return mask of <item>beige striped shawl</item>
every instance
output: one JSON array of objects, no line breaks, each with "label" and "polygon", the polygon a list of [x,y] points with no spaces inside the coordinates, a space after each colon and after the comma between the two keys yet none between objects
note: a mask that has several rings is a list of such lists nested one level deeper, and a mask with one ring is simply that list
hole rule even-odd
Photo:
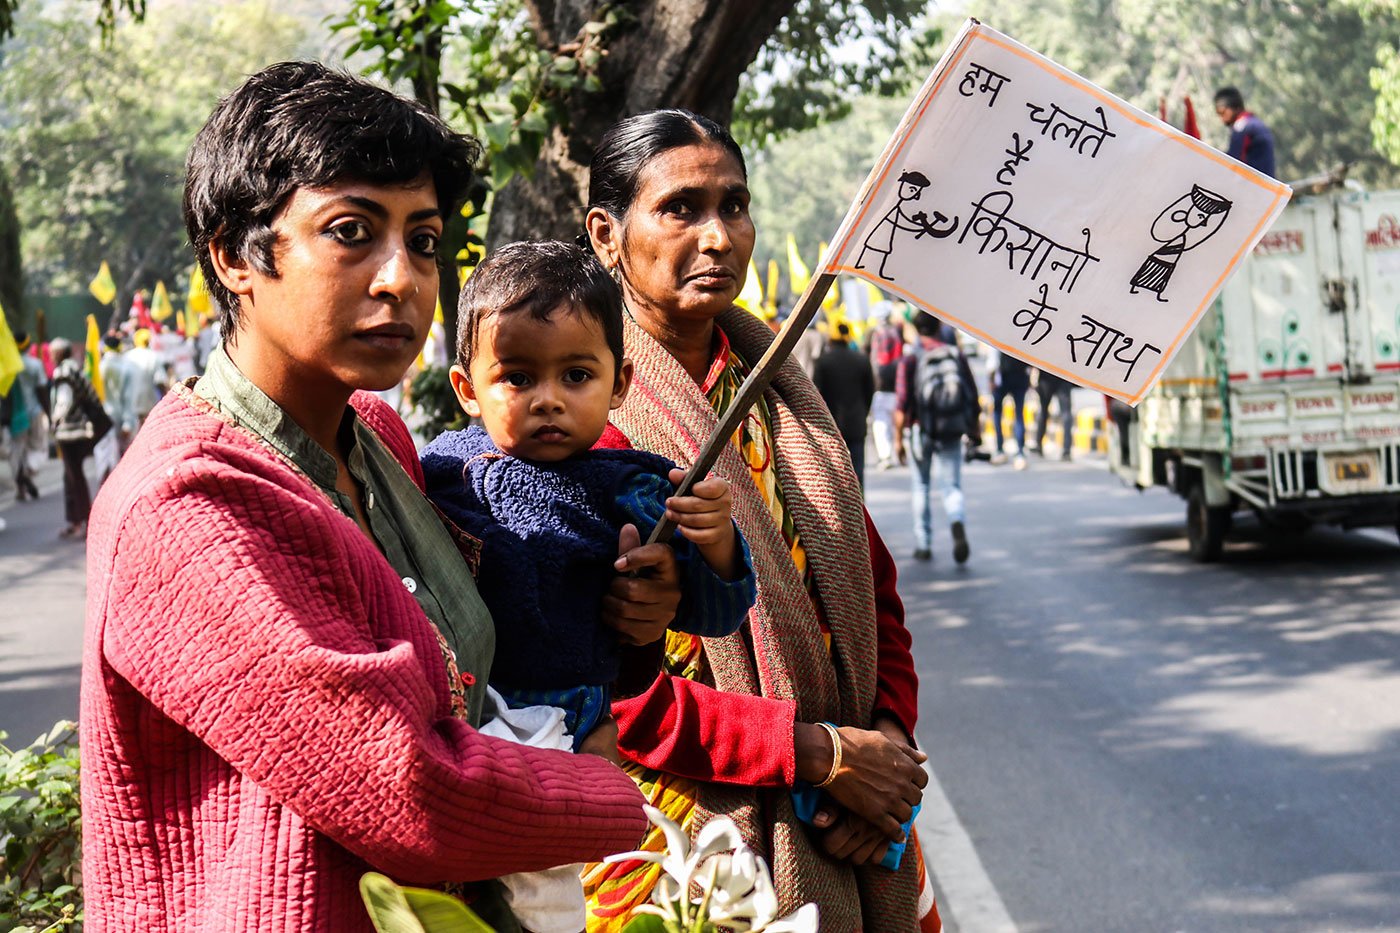
[{"label": "beige striped shawl", "polygon": [[[713,471],[731,483],[735,518],[751,547],[759,594],[747,627],[732,636],[704,640],[705,671],[719,690],[795,701],[798,720],[869,728],[875,695],[877,652],[874,594],[861,492],[846,448],[817,390],[795,360],[788,360],[766,393],[777,469],[786,505],[805,549],[833,646],[828,653],[820,633],[816,608],[746,464],[733,443],[726,446]],[[819,904],[826,933],[860,930],[903,933],[916,929],[917,879],[912,851],[897,874],[878,868],[854,870],[823,855],[794,815],[790,792],[707,784],[701,788],[696,832],[712,814],[732,816],[753,849],[768,858],[785,910],[811,900]],[[636,446],[688,466],[719,420],[701,388],[667,350],[629,317],[625,330],[625,352],[635,365],[635,379],[626,401],[612,419]],[[767,326],[741,309],[731,309],[716,320],[742,359],[755,364],[774,337]]]}]

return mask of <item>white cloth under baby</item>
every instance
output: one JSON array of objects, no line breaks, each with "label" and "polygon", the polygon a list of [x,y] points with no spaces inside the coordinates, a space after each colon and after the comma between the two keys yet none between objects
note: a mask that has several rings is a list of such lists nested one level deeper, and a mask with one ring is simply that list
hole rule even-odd
[{"label": "white cloth under baby", "polygon": [[[512,874],[499,879],[504,886],[506,901],[522,926],[534,933],[579,933],[586,925],[586,911],[580,873],[584,865],[577,863],[540,871]],[[488,686],[484,722],[479,730],[482,734],[537,748],[571,750],[574,742],[564,725],[565,712],[561,709],[547,705],[510,709],[500,694]]]}]

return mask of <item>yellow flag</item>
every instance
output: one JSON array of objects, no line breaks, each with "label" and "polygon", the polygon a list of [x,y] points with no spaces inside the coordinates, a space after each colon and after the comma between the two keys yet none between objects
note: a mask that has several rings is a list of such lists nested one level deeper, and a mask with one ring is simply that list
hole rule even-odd
[{"label": "yellow flag", "polygon": [[102,305],[111,304],[116,300],[117,289],[107,262],[103,260],[99,271],[89,285],[89,291]]},{"label": "yellow flag", "polygon": [[[832,284],[823,299],[821,307],[826,314],[828,321],[833,329],[833,334],[838,315],[844,320],[844,305],[841,299],[839,279]],[[825,261],[828,250],[828,244],[823,241],[820,246],[818,263],[819,267]]]},{"label": "yellow flag", "polygon": [[187,311],[196,315],[206,315],[212,312],[211,299],[200,266],[196,263],[191,272],[187,304]]},{"label": "yellow flag", "polygon": [[180,312],[186,337],[194,337],[199,333],[201,317],[192,309],[187,307]]},{"label": "yellow flag", "polygon": [[4,314],[3,307],[0,307],[0,397],[8,394],[16,377],[23,369],[22,357]]},{"label": "yellow flag", "polygon": [[884,293],[876,286],[872,283],[866,282],[865,284],[867,289],[869,308],[873,311],[876,305],[881,302],[886,300]]},{"label": "yellow flag", "polygon": [[762,290],[757,269],[751,256],[744,284],[739,295],[735,298],[735,304],[757,316],[762,316],[763,298]]},{"label": "yellow flag", "polygon": [[85,347],[85,359],[84,363],[85,375],[93,386],[100,400],[105,401],[105,389],[100,370],[101,346],[100,332],[94,315],[90,314],[86,317],[87,329]]},{"label": "yellow flag", "polygon": [[800,296],[807,286],[811,277],[809,269],[801,259],[794,236],[789,232],[787,239],[789,274],[789,285],[794,297]]},{"label": "yellow flag", "polygon": [[765,297],[765,309],[764,318],[769,321],[776,319],[778,310],[779,267],[776,259],[770,259],[768,265],[767,287]]},{"label": "yellow flag", "polygon": [[172,316],[174,309],[163,281],[158,281],[153,294],[150,312],[152,319],[163,322]]}]

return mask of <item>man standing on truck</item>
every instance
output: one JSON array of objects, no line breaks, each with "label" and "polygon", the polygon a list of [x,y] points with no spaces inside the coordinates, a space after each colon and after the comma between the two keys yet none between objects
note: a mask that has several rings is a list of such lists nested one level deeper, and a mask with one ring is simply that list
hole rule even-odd
[{"label": "man standing on truck", "polygon": [[1215,93],[1214,102],[1217,114],[1231,132],[1227,154],[1241,162],[1272,178],[1276,177],[1276,161],[1274,137],[1268,126],[1257,116],[1246,110],[1243,97],[1236,87],[1222,87]]}]

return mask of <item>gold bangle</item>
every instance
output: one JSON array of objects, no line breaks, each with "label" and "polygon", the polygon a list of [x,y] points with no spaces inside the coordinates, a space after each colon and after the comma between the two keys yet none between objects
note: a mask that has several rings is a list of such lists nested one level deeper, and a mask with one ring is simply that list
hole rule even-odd
[{"label": "gold bangle", "polygon": [[831,784],[837,776],[842,764],[842,743],[836,727],[829,722],[821,722],[817,724],[827,731],[831,738],[833,746],[833,755],[831,768],[826,778],[815,786],[819,788],[823,788]]}]

